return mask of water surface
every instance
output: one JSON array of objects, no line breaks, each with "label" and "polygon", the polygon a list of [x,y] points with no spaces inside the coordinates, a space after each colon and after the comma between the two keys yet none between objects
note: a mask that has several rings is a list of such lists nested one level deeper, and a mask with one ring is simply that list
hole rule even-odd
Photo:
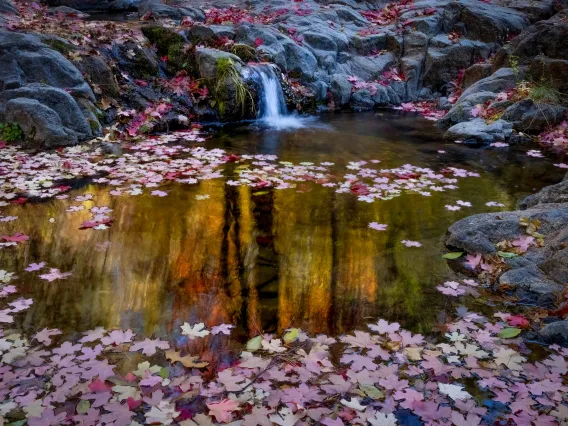
[{"label": "water surface", "polygon": [[[510,210],[522,196],[561,180],[563,173],[547,160],[528,157],[524,152],[531,147],[507,150],[473,149],[444,141],[432,123],[414,115],[386,112],[323,115],[320,119],[322,126],[286,132],[247,126],[222,128],[204,146],[222,148],[230,152],[276,154],[283,162],[333,162],[338,173],[350,161],[381,160],[374,168],[390,168],[408,164],[436,169],[452,166],[479,172],[482,177],[462,179],[457,190],[425,196],[408,193],[389,201],[359,202],[354,194],[341,194],[315,183],[300,184],[294,189],[260,191],[226,184],[233,176],[230,167],[223,179],[204,181],[196,185],[168,185],[168,197],[161,198],[148,195],[111,197],[106,186],[87,183],[70,193],[72,197],[89,192],[95,200],[83,202],[86,207],[107,206],[113,209],[114,224],[107,231],[79,230],[79,225],[90,217],[87,211],[67,213],[71,200],[54,200],[9,208],[3,213],[20,216],[16,222],[0,224],[0,234],[22,232],[30,235],[31,243],[0,251],[1,268],[19,272],[32,262],[45,261],[49,266],[74,273],[67,279],[49,283],[32,274],[21,273],[17,284],[21,294],[35,300],[22,322],[29,331],[54,326],[71,333],[103,326],[107,328],[131,328],[140,335],[178,338],[180,323],[204,321],[208,326],[229,322],[238,326],[236,334],[243,339],[261,332],[277,332],[294,325],[312,333],[341,334],[379,317],[400,322],[405,328],[427,333],[436,322],[436,315],[448,302],[434,287],[453,274],[441,256],[445,231],[454,221],[474,213],[501,210],[484,206],[487,201],[501,202]],[[451,213],[443,207],[459,200],[470,201],[474,207]],[[368,229],[370,221],[389,225],[385,233]],[[422,242],[422,248],[407,248],[399,242],[405,239]]]}]

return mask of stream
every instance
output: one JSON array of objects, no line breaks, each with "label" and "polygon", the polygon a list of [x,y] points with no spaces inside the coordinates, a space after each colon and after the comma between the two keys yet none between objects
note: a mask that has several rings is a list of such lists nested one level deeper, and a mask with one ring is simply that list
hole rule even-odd
[{"label": "stream", "polygon": [[[434,288],[453,274],[442,257],[443,238],[449,225],[471,214],[512,209],[522,197],[561,180],[564,171],[552,166],[549,160],[526,156],[529,146],[509,149],[473,149],[443,140],[433,124],[412,113],[391,111],[372,113],[323,114],[309,127],[283,132],[260,125],[229,126],[216,130],[211,138],[199,145],[209,149],[220,148],[235,154],[257,154],[278,155],[278,161],[332,163],[330,170],[337,175],[357,162],[369,162],[359,167],[392,168],[407,164],[439,170],[451,166],[479,173],[479,177],[460,180],[457,189],[425,196],[406,192],[391,200],[357,201],[357,196],[312,182],[299,182],[295,188],[262,190],[228,184],[235,174],[235,165],[226,163],[224,177],[205,181],[192,185],[170,183],[165,198],[148,195],[111,197],[106,185],[79,181],[68,199],[57,199],[4,208],[3,214],[19,216],[16,222],[0,223],[0,234],[26,233],[34,243],[0,251],[0,261],[5,269],[22,272],[29,263],[44,262],[51,267],[73,272],[67,279],[49,282],[24,272],[18,286],[20,295],[35,300],[32,306],[16,320],[30,333],[43,327],[58,328],[68,335],[102,326],[107,329],[130,328],[139,335],[177,340],[182,322],[229,323],[238,326],[232,335],[241,341],[262,332],[281,332],[292,325],[312,333],[342,334],[381,317],[416,332],[429,333],[447,299]],[[78,229],[90,216],[87,210],[95,205],[112,208],[113,225],[106,230]],[[457,200],[469,202],[473,206],[450,212],[445,206],[455,204]],[[371,222],[389,225],[385,232],[368,228]],[[91,193],[94,199],[76,203],[73,198]],[[401,240],[419,241],[422,247],[406,247]],[[69,205],[84,205],[86,210],[69,212]],[[502,208],[485,206],[490,201],[502,204]]]}]

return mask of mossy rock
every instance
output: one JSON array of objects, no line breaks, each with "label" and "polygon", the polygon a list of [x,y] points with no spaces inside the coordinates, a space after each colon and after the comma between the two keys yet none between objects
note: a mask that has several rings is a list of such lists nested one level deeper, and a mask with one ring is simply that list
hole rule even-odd
[{"label": "mossy rock", "polygon": [[49,38],[51,39],[43,39],[42,41],[53,49],[64,55],[66,55],[76,50],[76,47],[70,43],[69,42],[54,38]]},{"label": "mossy rock", "polygon": [[240,58],[244,63],[251,62],[258,62],[258,56],[256,50],[252,47],[245,44],[236,44],[231,48],[231,52]]},{"label": "mossy rock", "polygon": [[159,55],[168,57],[167,65],[168,71],[175,73],[182,70],[192,71],[194,63],[191,53],[186,52],[186,47],[187,43],[184,37],[175,31],[171,29],[156,25],[148,26],[142,28],[143,33],[157,49]]}]

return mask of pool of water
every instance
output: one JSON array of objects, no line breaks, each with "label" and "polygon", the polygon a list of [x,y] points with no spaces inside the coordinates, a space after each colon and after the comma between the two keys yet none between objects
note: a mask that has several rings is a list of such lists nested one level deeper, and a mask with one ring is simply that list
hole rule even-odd
[{"label": "pool of water", "polygon": [[[35,261],[73,274],[65,280],[47,282],[32,274],[21,274],[17,285],[22,296],[34,298],[34,305],[18,320],[28,331],[56,327],[70,334],[98,327],[133,329],[137,334],[175,339],[183,322],[230,323],[237,325],[236,336],[242,339],[264,332],[278,332],[294,325],[312,333],[341,334],[381,317],[417,332],[429,332],[447,301],[434,287],[453,274],[442,257],[444,233],[454,221],[474,213],[501,210],[484,205],[491,200],[512,209],[521,197],[561,180],[564,173],[547,160],[526,156],[527,147],[504,149],[473,149],[443,140],[433,124],[415,115],[384,111],[380,113],[346,113],[320,116],[318,126],[285,132],[252,126],[226,127],[216,131],[204,146],[241,154],[276,154],[282,162],[334,162],[333,171],[343,169],[351,161],[368,161],[371,168],[392,168],[407,164],[439,170],[451,166],[478,172],[480,177],[460,180],[458,190],[434,193],[429,197],[409,192],[391,200],[360,202],[353,193],[337,193],[335,189],[308,182],[289,189],[263,190],[227,185],[235,170],[228,168],[224,178],[202,181],[196,185],[170,184],[167,198],[146,195],[111,197],[106,186],[85,182],[71,193],[72,197],[90,192],[95,200],[83,202],[86,207],[107,206],[113,209],[114,224],[107,231],[79,230],[80,223],[90,218],[87,212],[66,212],[71,200],[53,200],[8,208],[2,213],[20,216],[15,223],[0,223],[0,234],[25,232],[34,243],[0,251],[1,268],[19,272]],[[453,212],[444,207],[459,200],[471,202],[472,207]],[[368,226],[371,221],[389,225],[385,232],[375,231]],[[422,248],[406,247],[401,240],[420,241]]]}]

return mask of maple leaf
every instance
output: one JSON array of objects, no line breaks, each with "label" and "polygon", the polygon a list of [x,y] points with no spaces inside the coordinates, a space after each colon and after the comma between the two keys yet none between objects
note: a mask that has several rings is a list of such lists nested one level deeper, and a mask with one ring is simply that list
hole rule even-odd
[{"label": "maple leaf", "polygon": [[188,337],[191,341],[196,338],[204,337],[210,334],[210,333],[205,327],[204,323],[198,323],[193,326],[186,322],[181,326],[183,336],[184,335]]},{"label": "maple leaf", "polygon": [[211,332],[211,334],[216,335],[220,334],[229,335],[231,334],[231,329],[235,327],[234,325],[226,324],[220,324],[220,325],[212,327]]},{"label": "maple leaf", "polygon": [[521,363],[527,360],[515,351],[510,349],[501,347],[501,348],[493,353],[495,359],[495,363],[498,365],[504,364],[508,368],[512,370],[522,370],[522,366]]},{"label": "maple leaf", "polygon": [[473,413],[467,413],[467,417],[456,411],[452,411],[451,419],[453,425],[458,426],[476,426],[480,425],[481,421],[481,417],[480,417]]},{"label": "maple leaf", "polygon": [[372,426],[396,426],[397,422],[396,418],[393,413],[386,414],[379,412],[375,412],[375,417],[368,417],[367,420]]},{"label": "maple leaf", "polygon": [[286,348],[282,347],[282,341],[279,339],[271,339],[270,341],[266,340],[262,340],[262,348],[267,351],[271,353],[278,353],[285,352]]},{"label": "maple leaf", "polygon": [[107,346],[110,345],[115,345],[117,346],[124,343],[130,343],[135,334],[129,329],[125,331],[119,330],[114,330],[110,332],[108,336],[105,336],[100,339],[103,344]]},{"label": "maple leaf", "polygon": [[59,335],[63,333],[60,330],[56,329],[50,329],[44,328],[44,329],[37,333],[34,337],[34,339],[41,343],[45,345],[51,345],[52,341],[51,336]]},{"label": "maple leaf", "polygon": [[54,268],[50,268],[50,272],[47,274],[43,274],[39,276],[41,279],[46,280],[49,282],[52,282],[56,280],[61,280],[66,279],[73,274],[70,272],[63,273],[58,269]]},{"label": "maple leaf", "polygon": [[232,419],[232,412],[239,410],[239,405],[236,401],[229,399],[225,399],[218,403],[206,404],[209,411],[209,415],[215,417],[216,421],[224,423],[229,423]]},{"label": "maple leaf", "polygon": [[19,243],[29,240],[29,236],[25,235],[21,233],[17,233],[11,236],[5,235],[0,236],[0,240],[5,240],[3,241]]},{"label": "maple leaf", "polygon": [[529,326],[529,322],[526,318],[521,315],[511,315],[506,319],[509,325],[513,326],[517,326],[523,328],[525,328]]},{"label": "maple leaf", "polygon": [[25,271],[30,272],[41,270],[46,264],[45,262],[42,262],[38,263],[33,263],[29,264]]},{"label": "maple leaf", "polygon": [[170,425],[180,414],[180,412],[175,411],[175,405],[167,400],[161,400],[157,406],[152,406],[149,412],[145,414],[146,419],[150,424],[155,423],[166,425]]},{"label": "maple leaf", "polygon": [[324,418],[320,420],[320,423],[326,426],[344,426],[344,424],[340,417],[338,417],[335,419],[333,419],[329,417],[324,417]]},{"label": "maple leaf", "polygon": [[79,342],[82,343],[88,343],[93,342],[97,340],[99,340],[106,335],[106,331],[104,327],[98,327],[93,330],[88,331],[84,333],[86,335],[80,339]]},{"label": "maple leaf", "polygon": [[384,224],[380,224],[376,222],[372,222],[367,226],[370,228],[379,231],[386,231],[388,225]]},{"label": "maple leaf", "polygon": [[463,390],[463,386],[454,385],[450,384],[438,383],[438,388],[441,393],[448,396],[454,400],[463,400],[468,399],[473,397],[469,393]]},{"label": "maple leaf", "polygon": [[369,324],[368,326],[371,330],[376,332],[380,334],[388,334],[397,332],[400,328],[400,324],[396,323],[389,323],[383,319],[379,319],[376,325],[374,324]]},{"label": "maple leaf", "polygon": [[281,426],[293,426],[299,421],[299,416],[295,415],[289,408],[282,408],[277,415],[271,415],[270,418],[271,421]]},{"label": "maple leaf", "polygon": [[253,406],[251,413],[245,416],[242,426],[271,426],[272,423],[267,416],[273,412],[269,410],[263,406]]},{"label": "maple leaf", "polygon": [[173,364],[178,361],[182,363],[185,367],[190,368],[203,368],[210,364],[207,362],[199,362],[199,356],[184,356],[182,357],[180,352],[176,352],[175,350],[169,350],[165,352],[166,358]]},{"label": "maple leaf", "polygon": [[148,356],[152,356],[156,353],[158,348],[165,350],[170,348],[169,342],[160,340],[155,338],[154,340],[146,338],[144,341],[135,343],[131,346],[130,351],[141,351],[144,355]]}]

